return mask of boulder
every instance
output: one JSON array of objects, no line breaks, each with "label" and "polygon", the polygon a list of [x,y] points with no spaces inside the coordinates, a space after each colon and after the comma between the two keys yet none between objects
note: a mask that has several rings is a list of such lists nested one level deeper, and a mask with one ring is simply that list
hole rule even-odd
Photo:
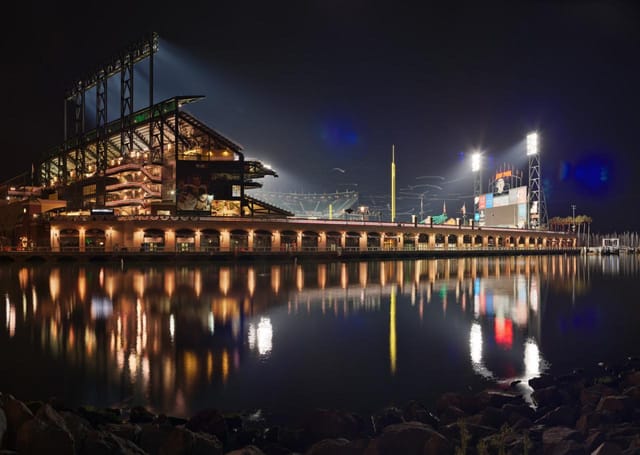
[{"label": "boulder", "polygon": [[578,419],[575,425],[575,428],[582,433],[586,435],[591,429],[596,428],[600,425],[601,421],[601,414],[593,412],[589,412],[581,415]]},{"label": "boulder", "polygon": [[577,412],[575,408],[571,406],[563,405],[553,409],[534,422],[540,424],[548,426],[558,426],[573,427],[576,423]]},{"label": "boulder", "polygon": [[367,446],[359,444],[355,444],[346,439],[340,438],[338,439],[325,439],[314,444],[304,453],[307,455],[359,455],[363,454]]},{"label": "boulder", "polygon": [[259,448],[253,445],[249,445],[229,452],[225,455],[264,455],[264,452]]},{"label": "boulder", "polygon": [[4,445],[3,444],[5,436],[7,432],[7,421],[6,416],[1,407],[0,409],[0,447],[1,449]]},{"label": "boulder", "polygon": [[436,410],[439,415],[449,408],[454,407],[462,410],[467,414],[475,414],[480,408],[477,398],[468,394],[453,393],[449,392],[441,395],[437,401],[436,406]]},{"label": "boulder", "polygon": [[92,426],[96,427],[100,425],[111,423],[122,423],[122,418],[119,410],[111,409],[99,409],[92,406],[83,406],[78,409],[77,414],[89,421]]},{"label": "boulder", "polygon": [[156,455],[160,453],[161,447],[165,446],[169,436],[174,427],[167,425],[161,425],[154,423],[149,424],[142,424],[139,439],[139,446],[150,455]]},{"label": "boulder", "polygon": [[182,454],[187,455],[204,455],[208,454],[213,455],[222,455],[223,451],[222,445],[215,436],[205,433],[195,433],[184,427],[174,427],[169,431],[164,443],[159,449],[159,454],[164,455]]},{"label": "boulder", "polygon": [[611,442],[602,442],[593,452],[592,450],[591,455],[618,455],[622,454],[621,448],[617,445]]},{"label": "boulder", "polygon": [[463,410],[457,407],[453,406],[449,406],[442,411],[439,416],[440,421],[441,425],[447,425],[451,423],[456,422],[460,419],[465,418],[467,415]]},{"label": "boulder", "polygon": [[499,428],[507,421],[507,417],[505,413],[500,409],[492,406],[488,406],[480,412],[481,418],[479,424],[482,425],[495,428]]},{"label": "boulder", "polygon": [[136,424],[128,423],[124,423],[120,424],[106,424],[101,428],[119,437],[130,441],[137,444],[140,439],[140,435],[142,431],[140,426]]},{"label": "boulder", "polygon": [[407,403],[403,409],[403,416],[405,421],[415,421],[423,423],[430,425],[436,429],[439,425],[439,419],[433,414],[426,409],[423,405],[416,401],[411,400]]},{"label": "boulder", "polygon": [[404,419],[403,412],[399,409],[395,407],[388,407],[377,413],[372,416],[372,420],[374,427],[374,432],[379,433],[387,426],[393,424],[401,423],[405,421]]},{"label": "boulder", "polygon": [[59,426],[56,421],[45,420],[38,418],[33,418],[20,426],[16,438],[16,448],[19,453],[29,454],[46,453],[63,455],[68,454],[72,455],[75,454],[75,444],[72,436],[65,426]]},{"label": "boulder", "polygon": [[624,383],[628,386],[640,386],[640,371],[635,371],[626,375],[624,379]]},{"label": "boulder", "polygon": [[86,436],[83,446],[83,450],[78,453],[93,455],[144,455],[147,453],[130,441],[126,440],[106,431],[91,430]]},{"label": "boulder", "polygon": [[33,414],[24,403],[16,399],[11,395],[3,395],[3,409],[7,423],[5,446],[10,449],[16,448],[16,436],[18,431],[23,424],[33,418]]},{"label": "boulder", "polygon": [[571,428],[558,426],[549,428],[543,431],[542,440],[544,453],[562,453],[566,449],[573,449],[574,444],[566,444],[569,443],[582,442],[584,438],[581,433]]},{"label": "boulder", "polygon": [[149,411],[145,408],[141,406],[136,406],[131,409],[129,415],[129,421],[132,423],[149,423],[154,421],[157,416]]},{"label": "boulder", "polygon": [[528,383],[532,388],[536,390],[548,387],[555,384],[555,377],[549,374],[543,374],[538,377],[529,379]]},{"label": "boulder", "polygon": [[406,422],[386,427],[383,432],[377,439],[376,444],[377,454],[382,455],[391,455],[402,454],[406,455],[441,454],[450,454],[453,447],[445,437],[428,426],[424,424],[416,422]]},{"label": "boulder", "polygon": [[214,436],[224,443],[226,443],[228,435],[228,431],[225,419],[222,413],[216,409],[205,409],[195,414],[186,424],[186,428],[194,432],[203,432]]},{"label": "boulder", "polygon": [[559,389],[554,385],[548,387],[536,390],[532,393],[532,397],[537,406],[542,407],[547,407],[552,409],[557,407],[562,404],[562,395]]},{"label": "boulder", "polygon": [[500,408],[507,404],[519,405],[524,404],[524,401],[521,394],[516,392],[490,390],[486,390],[476,395],[477,404],[479,409],[490,407]]},{"label": "boulder", "polygon": [[337,410],[316,409],[305,416],[303,420],[303,427],[305,431],[305,435],[308,442],[316,442],[323,439],[331,439],[342,438],[353,439],[359,435],[363,424],[357,415],[348,412]]}]

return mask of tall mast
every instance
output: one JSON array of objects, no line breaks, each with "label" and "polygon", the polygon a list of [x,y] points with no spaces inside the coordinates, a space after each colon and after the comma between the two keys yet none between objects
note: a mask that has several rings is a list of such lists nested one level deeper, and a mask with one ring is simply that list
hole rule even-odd
[{"label": "tall mast", "polygon": [[395,158],[395,145],[392,145],[392,152],[391,175],[391,222],[395,222],[396,216],[396,181]]}]

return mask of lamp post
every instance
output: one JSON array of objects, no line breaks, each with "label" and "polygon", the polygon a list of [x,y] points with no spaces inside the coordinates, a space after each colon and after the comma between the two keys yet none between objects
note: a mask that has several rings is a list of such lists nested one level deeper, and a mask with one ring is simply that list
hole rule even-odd
[{"label": "lamp post", "polygon": [[473,210],[474,214],[473,221],[475,223],[477,216],[479,197],[482,191],[481,171],[482,157],[481,151],[477,150],[472,153],[471,158],[471,169],[474,175],[473,206]]},{"label": "lamp post", "polygon": [[575,221],[575,213],[576,205],[574,204],[571,205],[572,211],[572,232],[574,232],[574,234],[576,230]]}]

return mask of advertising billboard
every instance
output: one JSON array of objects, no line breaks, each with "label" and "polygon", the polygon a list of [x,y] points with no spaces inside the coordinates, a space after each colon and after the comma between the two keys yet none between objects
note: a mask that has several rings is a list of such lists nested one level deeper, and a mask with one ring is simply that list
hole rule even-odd
[{"label": "advertising billboard", "polygon": [[203,215],[231,216],[240,214],[240,205],[242,181],[242,163],[237,161],[185,161],[177,161],[176,172],[176,212]]},{"label": "advertising billboard", "polygon": [[484,207],[480,207],[479,214],[479,225],[489,227],[524,228],[527,226],[528,217],[527,204],[527,186],[522,186],[509,189],[508,194],[505,192],[500,195],[486,194],[480,196],[480,200],[488,201],[491,200],[491,205],[485,202]]}]

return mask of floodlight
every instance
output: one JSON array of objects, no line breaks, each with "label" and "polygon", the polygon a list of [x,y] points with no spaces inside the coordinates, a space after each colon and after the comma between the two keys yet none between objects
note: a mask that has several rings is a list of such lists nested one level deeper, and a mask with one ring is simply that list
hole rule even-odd
[{"label": "floodlight", "polygon": [[528,156],[538,154],[539,150],[539,140],[537,132],[532,132],[527,135],[526,140],[526,152]]},{"label": "floodlight", "polygon": [[481,164],[481,156],[480,152],[474,152],[471,157],[471,162],[472,172],[477,172],[480,170]]}]

